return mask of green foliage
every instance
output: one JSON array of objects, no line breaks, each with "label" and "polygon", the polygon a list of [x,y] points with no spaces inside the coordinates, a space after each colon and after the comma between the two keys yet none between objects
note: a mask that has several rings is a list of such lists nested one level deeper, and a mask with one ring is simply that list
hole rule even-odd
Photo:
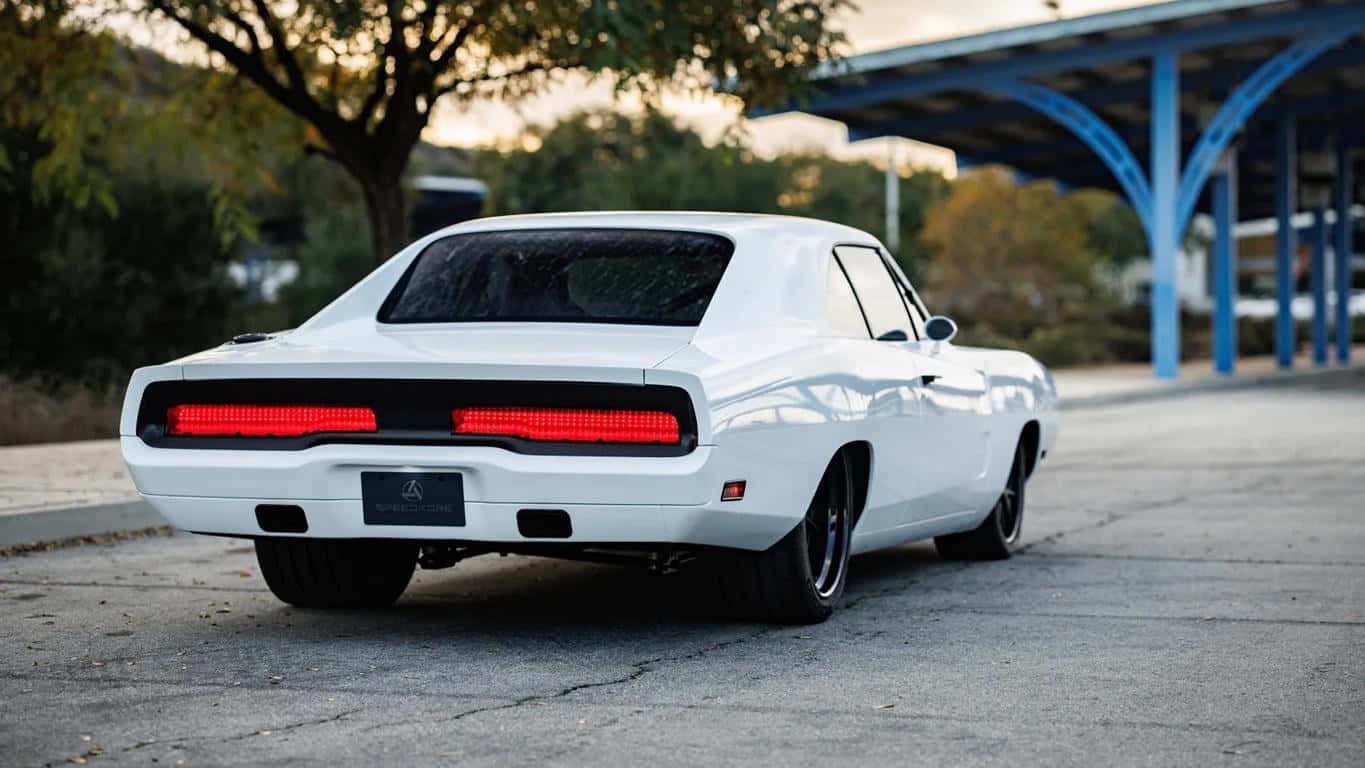
[{"label": "green foliage", "polygon": [[[925,282],[926,300],[935,311],[959,318],[965,342],[978,343],[978,337],[1012,341],[1007,345],[1030,344],[1045,351],[1058,364],[1098,357],[1093,345],[1105,343],[1099,335],[1068,331],[1068,325],[1093,325],[1118,304],[1116,297],[1102,278],[1100,250],[1095,247],[1096,233],[1108,232],[1107,218],[1114,215],[1112,202],[1096,198],[1094,193],[1064,195],[1051,183],[1016,184],[1008,170],[987,167],[956,179],[946,200],[929,214],[924,237],[936,249]],[[1126,257],[1119,241],[1109,257],[1117,262]]]},{"label": "green foliage", "polygon": [[[62,198],[80,209],[94,201],[112,214],[116,208],[108,169],[89,162],[116,137],[127,107],[122,93],[130,84],[130,73],[112,37],[92,32],[70,17],[68,3],[63,0],[0,0],[0,124],[12,132],[28,134],[30,148],[42,143],[36,155],[22,163],[31,176],[25,186],[40,199]],[[0,170],[14,172],[14,159],[6,149]]]},{"label": "green foliage", "polygon": [[[227,245],[239,237],[255,238],[255,223],[246,202],[262,185],[270,186],[270,165],[297,152],[303,138],[302,126],[264,96],[241,81],[216,71],[175,65],[150,52],[128,48],[69,0],[0,0],[0,123],[14,136],[25,136],[25,150],[34,153],[22,163],[30,175],[28,187],[39,201],[56,202],[81,209],[94,202],[111,215],[117,214],[116,179],[127,174],[157,176],[188,183],[208,182],[204,188],[214,212],[214,224]],[[9,148],[0,148],[0,170],[8,178],[15,168]]]},{"label": "green foliage", "polygon": [[1146,236],[1139,218],[1133,208],[1110,192],[1090,189],[1076,191],[1067,196],[1075,205],[1085,228],[1087,248],[1093,253],[1100,264],[1111,267],[1119,268],[1148,257]]},{"label": "green foliage", "polygon": [[[706,145],[695,132],[681,127],[665,115],[650,110],[638,118],[611,112],[581,113],[536,133],[540,146],[536,151],[486,152],[474,156],[474,171],[490,185],[485,213],[495,214],[582,210],[706,210],[752,212],[806,216],[840,222],[884,236],[883,172],[868,164],[844,162],[819,155],[786,155],[768,161],[735,144]],[[918,236],[929,207],[946,192],[946,183],[938,173],[922,172],[901,180],[901,260],[912,273],[923,263],[929,248]]]},{"label": "green foliage", "polygon": [[123,47],[115,38],[87,24],[87,15],[62,0],[0,0],[0,193],[0,240],[6,243],[0,263],[0,358],[7,373],[84,379],[101,388],[136,365],[157,362],[222,341],[238,296],[224,268],[238,240],[255,232],[249,201],[271,192],[271,164],[289,162],[281,146],[298,147],[299,126],[259,93],[220,73],[174,65],[153,54]]},{"label": "green foliage", "polygon": [[223,274],[228,255],[213,226],[213,212],[202,187],[165,181],[122,178],[113,183],[117,218],[102,208],[31,204],[19,196],[3,202],[24,207],[23,215],[0,222],[0,237],[19,246],[15,259],[6,259],[5,268],[13,280],[0,308],[0,356],[9,372],[54,374],[101,384],[125,375],[131,365],[162,361],[224,340],[228,313],[239,297]]}]

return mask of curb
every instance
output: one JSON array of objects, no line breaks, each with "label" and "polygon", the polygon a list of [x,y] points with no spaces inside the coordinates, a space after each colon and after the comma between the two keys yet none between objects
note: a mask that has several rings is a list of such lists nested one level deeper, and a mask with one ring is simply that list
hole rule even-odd
[{"label": "curb", "polygon": [[168,522],[144,500],[131,501],[67,508],[43,509],[9,515],[0,516],[0,550],[83,537],[99,536],[167,526]]},{"label": "curb", "polygon": [[1065,411],[1145,402],[1196,394],[1240,390],[1296,384],[1314,380],[1328,381],[1361,377],[1365,372],[1365,366],[1353,365],[1346,367],[1326,367],[1272,372],[1245,376],[1224,376],[1166,383],[1147,388],[1129,391],[1078,397],[1062,397],[1059,402],[1059,409]]}]

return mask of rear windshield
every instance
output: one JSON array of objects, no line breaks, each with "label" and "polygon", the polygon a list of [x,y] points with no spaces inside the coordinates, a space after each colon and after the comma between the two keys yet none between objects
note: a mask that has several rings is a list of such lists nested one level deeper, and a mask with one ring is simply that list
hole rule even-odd
[{"label": "rear windshield", "polygon": [[386,323],[434,323],[502,321],[611,323],[698,326],[730,259],[734,245],[726,238],[709,234],[652,230],[600,229],[563,229],[484,232],[455,235],[432,243],[423,250],[383,304],[378,319]]}]

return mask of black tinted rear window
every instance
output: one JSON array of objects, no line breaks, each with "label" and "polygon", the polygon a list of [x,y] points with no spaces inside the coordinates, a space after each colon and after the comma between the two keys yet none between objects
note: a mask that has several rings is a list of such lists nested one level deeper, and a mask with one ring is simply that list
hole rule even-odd
[{"label": "black tinted rear window", "polygon": [[430,244],[416,259],[381,307],[379,321],[387,323],[429,323],[507,321],[619,323],[624,324],[698,325],[734,251],[730,240],[716,235],[673,231],[606,229],[560,229],[470,233],[452,236]]}]

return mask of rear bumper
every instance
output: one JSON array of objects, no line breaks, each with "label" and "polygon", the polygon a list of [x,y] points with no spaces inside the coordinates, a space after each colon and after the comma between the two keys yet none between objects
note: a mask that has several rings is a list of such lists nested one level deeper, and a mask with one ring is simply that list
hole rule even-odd
[{"label": "rear bumper", "polygon": [[[466,525],[455,527],[421,526],[373,526],[364,524],[360,500],[252,499],[145,495],[148,502],[177,528],[194,532],[241,536],[291,536],[315,538],[411,539],[429,541],[459,541],[505,543],[544,542],[562,544],[599,544],[614,543],[716,546],[758,550],[768,547],[794,526],[794,521],[717,506],[617,505],[562,504],[554,506],[569,513],[573,532],[569,538],[535,539],[522,536],[518,531],[517,511],[527,506],[538,508],[546,505],[505,503],[465,502]],[[299,505],[307,515],[308,529],[305,534],[280,534],[263,532],[256,522],[255,507],[258,503]]]},{"label": "rear bumper", "polygon": [[[755,461],[752,455],[727,457],[717,446],[701,446],[683,457],[546,456],[521,454],[489,446],[322,445],[298,451],[213,450],[156,448],[127,435],[121,439],[124,457],[139,492],[176,527],[195,532],[243,536],[269,535],[256,523],[255,508],[258,504],[288,504],[302,507],[307,517],[309,538],[390,538],[500,542],[548,541],[523,537],[517,529],[517,511],[524,508],[553,508],[568,511],[572,526],[571,538],[547,540],[564,543],[641,543],[710,545],[762,550],[777,541],[797,523],[805,509],[789,502],[786,484],[774,482],[778,467]],[[466,520],[465,526],[373,526],[363,523],[360,475],[365,471],[459,472],[463,479]],[[719,502],[723,482],[747,477],[750,481],[747,498],[736,502]]]}]

